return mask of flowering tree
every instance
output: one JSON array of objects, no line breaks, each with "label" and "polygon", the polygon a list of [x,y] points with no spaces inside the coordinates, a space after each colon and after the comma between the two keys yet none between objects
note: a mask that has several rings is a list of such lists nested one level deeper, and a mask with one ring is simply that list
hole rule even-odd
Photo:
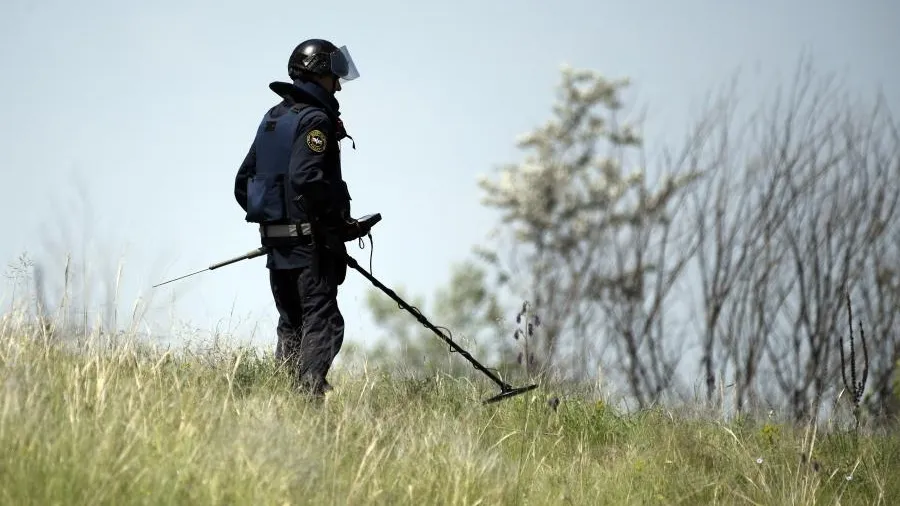
[{"label": "flowering tree", "polygon": [[643,405],[667,388],[679,354],[665,347],[662,305],[683,269],[692,248],[690,240],[672,248],[674,210],[685,189],[699,174],[676,170],[657,175],[655,185],[643,158],[642,140],[634,123],[621,121],[622,93],[629,83],[627,79],[611,80],[593,72],[565,67],[550,121],[521,138],[517,145],[528,153],[522,162],[501,167],[496,179],[484,177],[478,182],[485,194],[483,204],[502,211],[500,236],[507,246],[482,247],[479,255],[497,270],[499,284],[530,301],[542,329],[534,334],[525,359],[530,370],[541,375],[554,372],[581,379],[598,366],[606,351],[612,350],[632,393]]}]

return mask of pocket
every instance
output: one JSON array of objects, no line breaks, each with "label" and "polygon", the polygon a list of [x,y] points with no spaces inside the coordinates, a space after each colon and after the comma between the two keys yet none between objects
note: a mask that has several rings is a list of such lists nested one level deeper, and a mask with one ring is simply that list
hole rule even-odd
[{"label": "pocket", "polygon": [[335,197],[337,207],[346,213],[348,219],[351,215],[351,199],[346,182],[340,179]]},{"label": "pocket", "polygon": [[348,202],[352,200],[349,191],[347,183],[345,181],[341,180],[340,184],[340,188],[342,192],[341,196],[348,201]]},{"label": "pocket", "polygon": [[284,182],[284,176],[280,174],[262,174],[252,176],[247,182],[247,208],[246,221],[260,224],[282,221],[287,217],[286,212]]}]

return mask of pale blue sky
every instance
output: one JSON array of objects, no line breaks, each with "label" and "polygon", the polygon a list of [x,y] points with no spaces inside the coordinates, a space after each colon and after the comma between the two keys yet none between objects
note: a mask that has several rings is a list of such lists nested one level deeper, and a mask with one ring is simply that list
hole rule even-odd
[{"label": "pale blue sky", "polygon": [[[771,1],[499,2],[461,0],[445,3],[381,2],[149,2],[6,0],[0,8],[0,103],[0,162],[6,175],[0,257],[7,262],[26,250],[36,258],[45,255],[43,238],[56,236],[64,225],[74,227],[73,248],[80,248],[79,233],[86,230],[72,193],[79,183],[88,191],[94,220],[88,230],[110,258],[95,258],[99,269],[113,264],[120,253],[125,255],[124,309],[151,285],[254,248],[258,242],[255,227],[246,223],[232,195],[234,174],[250,143],[260,117],[276,98],[266,87],[271,80],[286,79],[286,59],[297,42],[314,36],[348,45],[362,76],[339,93],[344,119],[358,150],[344,149],[344,167],[357,215],[380,211],[385,218],[375,231],[375,275],[387,284],[429,295],[447,279],[451,262],[460,260],[487,234],[496,216],[480,206],[475,177],[499,164],[516,160],[515,137],[548,119],[559,68],[564,62],[634,79],[638,105],[648,105],[653,130],[678,138],[691,110],[709,89],[726,82],[737,68],[789,74],[801,51],[808,51],[822,69],[840,71],[863,92],[882,87],[896,109],[900,109],[899,10],[897,2]],[[167,285],[155,292],[158,322],[169,316],[166,300],[176,294],[176,314],[203,330],[241,320],[243,334],[259,323],[255,343],[273,344],[275,315],[262,258]],[[366,338],[368,321],[363,304],[364,279],[351,271],[340,295],[350,341]],[[367,265],[369,251],[351,246],[352,255]]]}]

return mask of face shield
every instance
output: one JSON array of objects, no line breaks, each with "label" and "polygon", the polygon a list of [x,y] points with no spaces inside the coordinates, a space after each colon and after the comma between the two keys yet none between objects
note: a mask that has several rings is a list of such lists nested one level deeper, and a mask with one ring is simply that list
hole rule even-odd
[{"label": "face shield", "polygon": [[346,46],[342,46],[330,54],[330,68],[331,72],[339,77],[342,84],[360,77],[354,62]]}]

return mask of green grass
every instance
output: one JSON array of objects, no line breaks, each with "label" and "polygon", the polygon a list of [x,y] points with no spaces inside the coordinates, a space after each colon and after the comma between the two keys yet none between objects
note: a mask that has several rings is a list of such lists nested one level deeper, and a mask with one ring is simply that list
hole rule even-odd
[{"label": "green grass", "polygon": [[240,349],[177,354],[124,344],[97,346],[51,346],[15,327],[5,326],[0,343],[0,505],[107,504],[259,504],[443,504],[454,505],[539,504],[756,504],[779,505],[830,504],[887,504],[900,496],[900,441],[897,436],[855,436],[784,425],[724,424],[711,420],[680,418],[659,408],[622,417],[599,402],[566,398],[554,411],[545,402],[554,392],[546,388],[487,407],[478,403],[494,391],[473,372],[469,380],[438,377],[417,380],[392,379],[387,373],[339,374],[332,379],[335,389],[323,405],[313,406],[291,393],[271,358]]}]

